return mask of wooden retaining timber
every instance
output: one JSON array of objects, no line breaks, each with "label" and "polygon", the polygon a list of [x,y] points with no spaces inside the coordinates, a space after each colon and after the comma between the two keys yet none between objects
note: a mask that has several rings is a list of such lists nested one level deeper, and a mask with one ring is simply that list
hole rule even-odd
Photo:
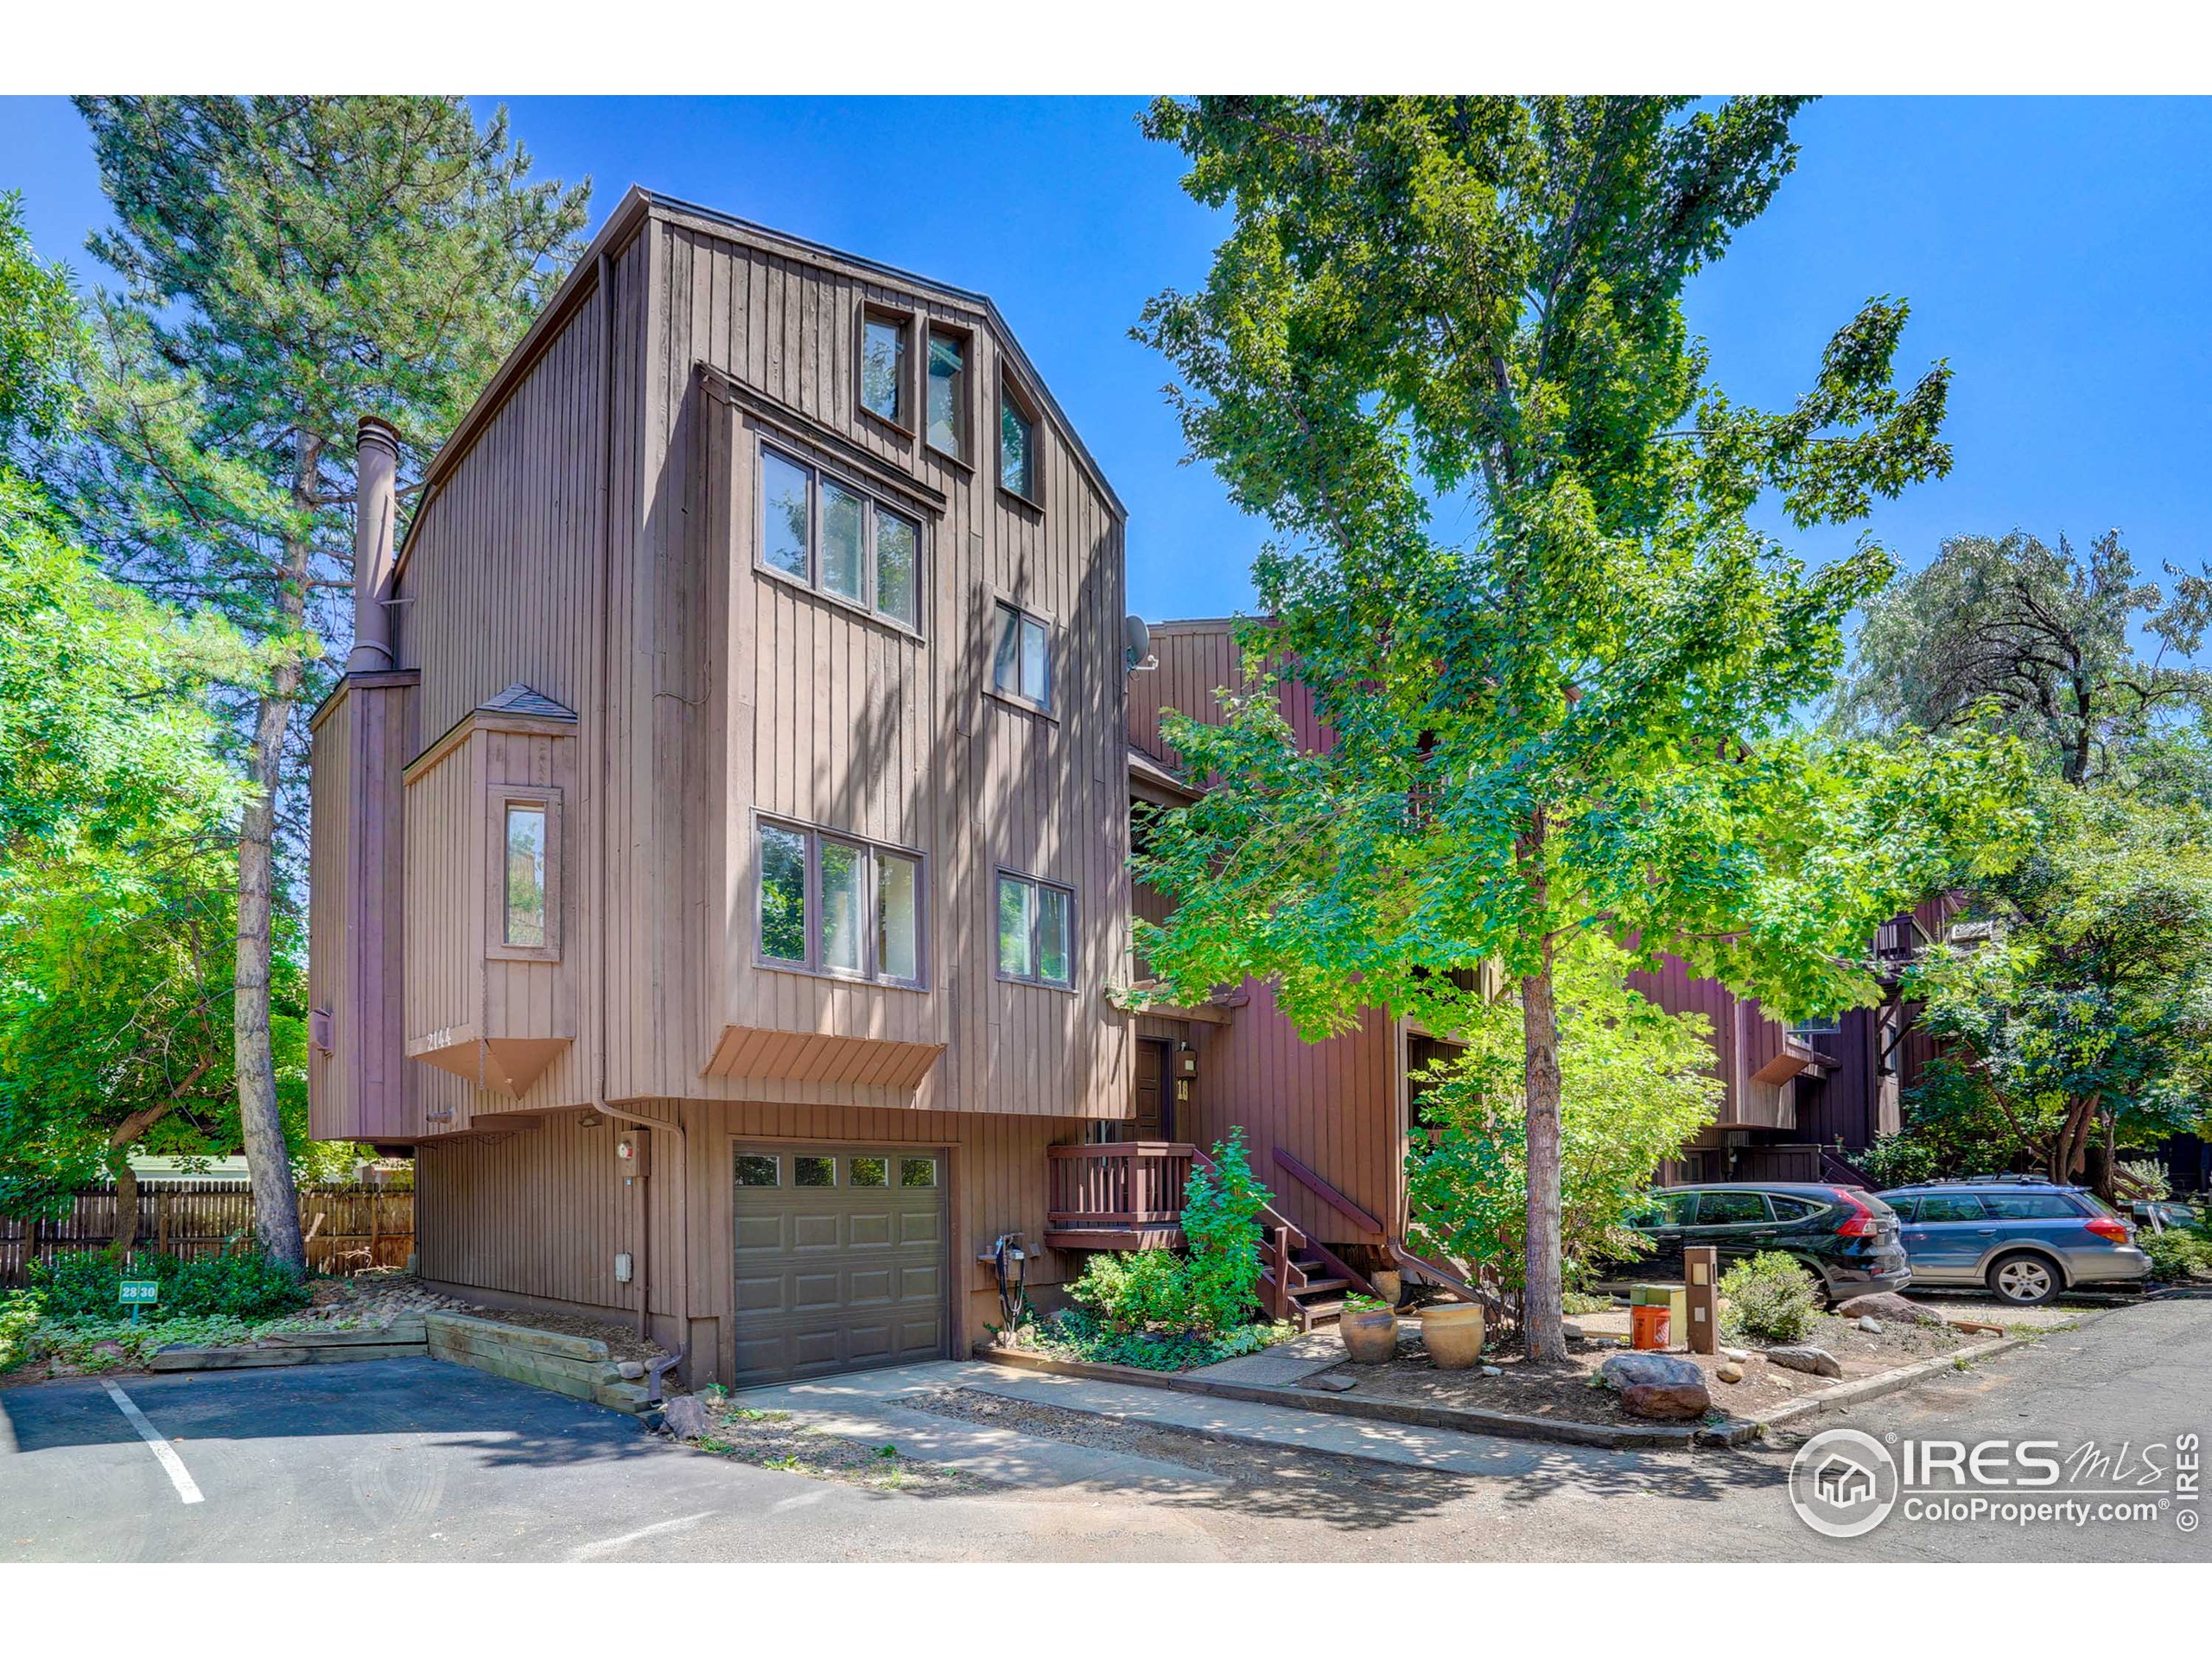
[{"label": "wooden retaining timber", "polygon": [[603,1341],[454,1313],[433,1313],[426,1316],[429,1356],[638,1415],[648,1408],[646,1384],[624,1379]]},{"label": "wooden retaining timber", "polygon": [[402,1319],[387,1327],[287,1332],[251,1344],[202,1347],[177,1343],[156,1351],[147,1361],[147,1370],[156,1372],[251,1369],[425,1357],[428,1329],[423,1318]]},{"label": "wooden retaining timber", "polygon": [[[310,1270],[344,1277],[373,1268],[405,1268],[415,1249],[415,1193],[365,1187],[308,1187],[298,1192],[299,1217]],[[234,1239],[251,1235],[255,1211],[251,1190],[241,1182],[143,1182],[138,1187],[134,1249],[188,1260],[223,1253]],[[118,1236],[118,1195],[111,1186],[78,1192],[67,1213],[55,1220],[0,1217],[0,1287],[24,1285],[30,1263],[71,1251],[106,1249]]]}]

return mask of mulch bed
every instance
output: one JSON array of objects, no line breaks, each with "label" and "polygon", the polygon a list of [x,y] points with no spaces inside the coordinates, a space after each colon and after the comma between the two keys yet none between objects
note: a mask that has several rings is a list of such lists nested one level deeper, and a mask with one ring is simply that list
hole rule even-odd
[{"label": "mulch bed", "polygon": [[[1486,1378],[1478,1370],[1444,1371],[1435,1369],[1415,1338],[1402,1332],[1397,1358],[1385,1366],[1340,1364],[1303,1382],[1309,1389],[1325,1378],[1351,1378],[1361,1396],[1610,1426],[1644,1422],[1622,1410],[1618,1395],[1594,1381],[1603,1360],[1624,1348],[1584,1342],[1573,1344],[1568,1360],[1538,1364],[1513,1350],[1485,1353],[1484,1362],[1498,1369],[1500,1376]],[[1722,1357],[1676,1353],[1700,1365],[1715,1409],[1730,1417],[1756,1419],[1807,1395],[1958,1349],[1974,1339],[1947,1326],[1885,1322],[1879,1333],[1862,1332],[1853,1323],[1824,1314],[1802,1344],[1823,1348],[1839,1361],[1842,1378],[1821,1377],[1772,1365],[1760,1346],[1747,1341],[1729,1344],[1748,1351],[1742,1381],[1731,1384],[1717,1378]]]}]

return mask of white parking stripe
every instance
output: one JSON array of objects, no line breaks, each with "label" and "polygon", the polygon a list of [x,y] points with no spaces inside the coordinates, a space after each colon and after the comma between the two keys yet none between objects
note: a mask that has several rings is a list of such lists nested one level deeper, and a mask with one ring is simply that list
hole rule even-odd
[{"label": "white parking stripe", "polygon": [[125,1417],[150,1447],[186,1504],[203,1502],[202,1494],[171,1445],[162,1437],[122,1388],[111,1380],[102,1378],[102,1385]]}]

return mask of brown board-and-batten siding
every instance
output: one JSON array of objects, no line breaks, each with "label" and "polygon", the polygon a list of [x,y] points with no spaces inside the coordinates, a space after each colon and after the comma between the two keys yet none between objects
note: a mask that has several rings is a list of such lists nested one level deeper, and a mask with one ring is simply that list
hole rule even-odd
[{"label": "brown board-and-batten siding", "polygon": [[[680,1205],[663,1189],[676,1175],[674,1135],[652,1131],[651,1200],[642,1202],[614,1148],[637,1126],[609,1120],[587,1129],[575,1115],[554,1115],[506,1133],[430,1141],[418,1151],[418,1246],[423,1276],[459,1293],[595,1311],[610,1317],[635,1318],[639,1280],[617,1281],[615,1256],[628,1253],[650,1286],[655,1336],[671,1350],[689,1335],[695,1382],[729,1375],[733,1298],[734,1150],[739,1144],[772,1143],[803,1147],[894,1146],[945,1154],[952,1232],[946,1247],[954,1353],[962,1352],[1001,1319],[995,1281],[982,1257],[1002,1232],[1026,1235],[1028,1289],[1046,1307],[1078,1268],[1079,1257],[1043,1249],[1046,1147],[1081,1138],[1082,1120],[875,1109],[664,1101],[634,1103],[630,1110],[682,1127],[689,1187]],[[690,1250],[679,1251],[678,1220],[689,1211]],[[677,1309],[689,1305],[690,1332],[677,1331]]]},{"label": "brown board-and-batten siding", "polygon": [[[658,1338],[690,1346],[700,1380],[728,1364],[732,1147],[737,1141],[943,1147],[950,1161],[951,1332],[963,1345],[997,1310],[995,1287],[974,1257],[1002,1231],[1028,1234],[1033,1284],[1050,1294],[1067,1264],[1041,1249],[1046,1147],[1128,1113],[1129,1022],[1106,994],[1128,978],[1122,510],[988,302],[674,204],[632,194],[432,471],[398,569],[399,651],[426,683],[419,727],[433,741],[507,686],[520,683],[576,714],[575,798],[562,794],[563,963],[578,979],[577,1031],[541,1077],[512,1096],[412,1061],[425,1275],[475,1295],[635,1317],[644,1285]],[[925,862],[925,988],[918,990],[765,969],[755,963],[755,811],[918,854]],[[925,526],[918,626],[902,629],[758,569],[757,450],[766,438]],[[969,466],[859,415],[855,356],[863,302],[910,313],[914,398],[931,319],[968,335]],[[1077,892],[1076,988],[1007,983],[996,974],[995,876],[1003,867]],[[1056,694],[1049,717],[989,694],[993,606],[1001,596],[1046,618],[1054,632]],[[1011,372],[1038,410],[1038,504],[999,490],[995,450],[1000,374]],[[482,804],[461,798],[431,811],[421,841],[464,849]],[[422,947],[467,912],[422,906]],[[642,1148],[645,1168],[615,1160],[623,1137]],[[496,998],[471,994],[493,1024]]]}]

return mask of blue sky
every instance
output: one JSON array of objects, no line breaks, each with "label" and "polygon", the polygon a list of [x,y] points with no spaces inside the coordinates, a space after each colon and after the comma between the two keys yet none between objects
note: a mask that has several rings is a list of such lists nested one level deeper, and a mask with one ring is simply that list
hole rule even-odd
[{"label": "blue sky", "polygon": [[[1775,205],[1691,290],[1691,320],[1713,346],[1715,378],[1738,401],[1784,404],[1805,387],[1827,337],[1872,294],[1900,295],[1915,308],[1902,362],[1910,377],[1939,356],[1954,365],[1952,475],[1878,510],[1869,528],[1912,566],[1926,562],[1946,535],[2022,528],[2082,542],[2117,524],[2144,568],[2204,560],[2212,498],[2212,100],[1981,99],[1828,99],[1800,118],[1802,158]],[[1249,603],[1249,563],[1266,531],[1230,508],[1210,472],[1181,464],[1180,435],[1160,394],[1168,367],[1126,334],[1146,298],[1166,286],[1198,284],[1222,226],[1179,193],[1178,156],[1140,137],[1133,100],[525,99],[511,102],[516,129],[550,174],[594,179],[594,219],[633,181],[994,295],[1131,508],[1130,600],[1147,617],[1223,614]],[[82,241],[105,213],[81,123],[61,100],[0,98],[0,188],[19,188],[40,251],[98,280]],[[1811,557],[1832,556],[1851,545],[1850,531],[1785,538]]]}]

